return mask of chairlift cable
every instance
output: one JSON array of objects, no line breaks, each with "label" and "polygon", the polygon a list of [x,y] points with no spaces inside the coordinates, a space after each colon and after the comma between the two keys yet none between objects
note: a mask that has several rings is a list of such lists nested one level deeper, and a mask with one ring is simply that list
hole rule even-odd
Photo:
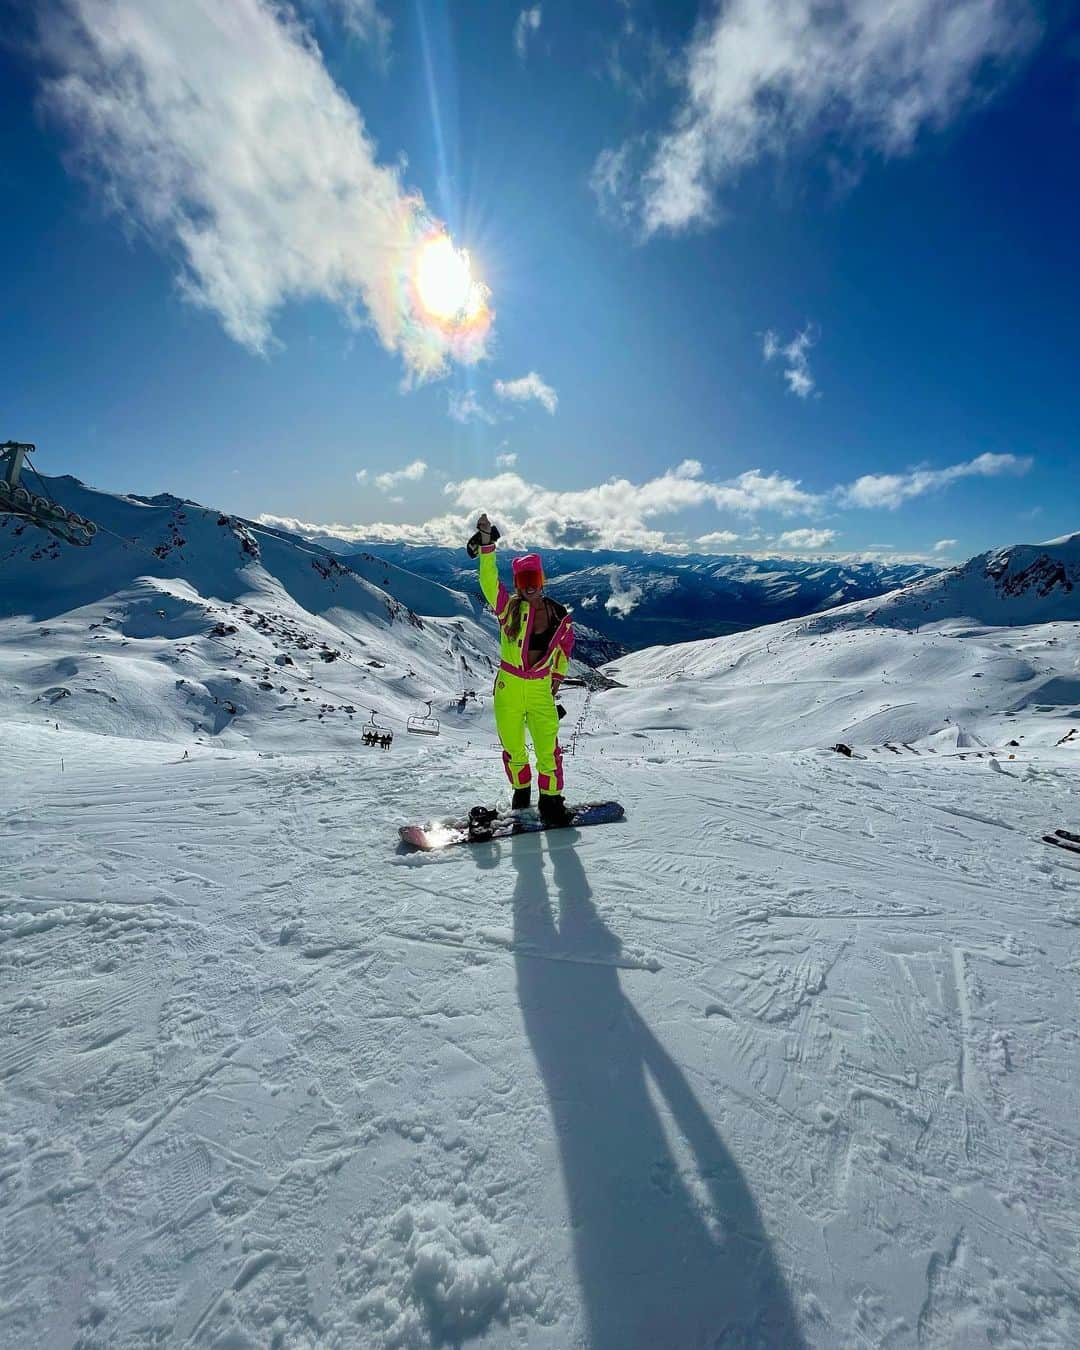
[{"label": "chairlift cable", "polygon": [[[152,550],[134,540],[118,534],[99,522],[95,522],[98,532],[107,534],[124,544],[140,550],[158,562],[162,561]],[[41,485],[43,490],[50,501],[55,501],[49,494],[40,474],[27,456],[25,462],[30,471]]]}]

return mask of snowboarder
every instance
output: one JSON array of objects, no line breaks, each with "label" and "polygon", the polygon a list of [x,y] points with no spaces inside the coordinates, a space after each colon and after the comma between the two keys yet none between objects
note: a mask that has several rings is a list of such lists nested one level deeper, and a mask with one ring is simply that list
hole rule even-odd
[{"label": "snowboarder", "polygon": [[563,797],[563,762],[558,740],[559,710],[556,705],[557,690],[566,673],[575,635],[567,609],[545,595],[542,559],[535,552],[512,560],[514,591],[509,593],[499,578],[495,549],[499,533],[484,513],[477,519],[477,531],[467,544],[470,556],[479,556],[479,583],[500,624],[501,658],[493,690],[496,727],[503,750],[503,765],[513,790],[512,809],[521,810],[531,803],[531,771],[525,736],[526,726],[533,743],[537,769],[540,815],[546,826],[564,826],[571,822]]}]

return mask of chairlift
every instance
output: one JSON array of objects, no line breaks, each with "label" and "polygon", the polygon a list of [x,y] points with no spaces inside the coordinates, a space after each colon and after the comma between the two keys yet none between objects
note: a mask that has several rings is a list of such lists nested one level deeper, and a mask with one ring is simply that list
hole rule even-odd
[{"label": "chairlift", "polygon": [[65,508],[45,495],[35,495],[20,482],[21,471],[28,456],[36,450],[34,444],[9,441],[0,444],[0,516],[7,515],[25,521],[45,530],[63,541],[79,546],[89,545],[98,530],[97,524]]},{"label": "chairlift", "polygon": [[383,749],[389,749],[392,743],[393,737],[392,731],[378,724],[375,718],[375,712],[372,708],[369,721],[362,726],[362,743],[367,746],[378,746]]},{"label": "chairlift", "polygon": [[433,735],[440,735],[440,721],[431,715],[432,700],[426,700],[426,714],[409,716],[407,720],[407,731],[416,734]]}]

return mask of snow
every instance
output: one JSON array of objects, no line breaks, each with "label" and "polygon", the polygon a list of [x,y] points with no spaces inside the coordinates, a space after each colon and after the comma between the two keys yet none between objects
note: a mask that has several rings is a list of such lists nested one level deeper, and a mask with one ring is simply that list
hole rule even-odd
[{"label": "snow", "polygon": [[[949,601],[935,588],[703,644],[636,654],[615,663],[625,689],[566,689],[569,797],[622,800],[627,822],[424,855],[396,848],[396,827],[505,795],[488,709],[471,700],[458,716],[459,652],[482,667],[493,634],[467,598],[421,628],[389,611],[378,580],[321,579],[298,543],[256,535],[261,560],[246,555],[230,529],[198,516],[201,535],[155,570],[114,539],[92,568],[0,547],[0,594],[18,595],[0,629],[0,1342],[6,1346],[421,1347],[468,1344],[553,1350],[646,1347],[1071,1347],[1080,1342],[1078,1244],[1080,860],[1040,842],[1046,830],[1080,823],[1076,703],[1080,633],[1075,599],[999,594],[999,609],[964,569]],[[396,735],[388,753],[358,744],[367,698],[396,718],[435,692],[444,724],[438,739]],[[104,502],[105,511],[160,512],[141,537],[167,541],[177,507]],[[289,696],[257,688],[265,668]]]}]

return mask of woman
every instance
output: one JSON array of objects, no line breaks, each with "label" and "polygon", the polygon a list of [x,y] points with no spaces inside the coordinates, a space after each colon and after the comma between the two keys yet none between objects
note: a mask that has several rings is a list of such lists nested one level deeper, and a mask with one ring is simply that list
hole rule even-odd
[{"label": "woman", "polygon": [[526,726],[535,748],[541,819],[549,826],[567,826],[571,819],[564,802],[562,753],[557,740],[560,715],[554,698],[566,673],[575,637],[567,609],[545,596],[542,562],[536,553],[513,559],[514,592],[510,594],[500,580],[494,550],[499,533],[484,513],[477,521],[477,532],[468,542],[470,556],[479,556],[479,578],[482,592],[498,618],[501,636],[500,665],[494,688],[494,710],[506,774],[513,789],[512,806],[515,810],[530,806],[532,777],[525,737]]}]

